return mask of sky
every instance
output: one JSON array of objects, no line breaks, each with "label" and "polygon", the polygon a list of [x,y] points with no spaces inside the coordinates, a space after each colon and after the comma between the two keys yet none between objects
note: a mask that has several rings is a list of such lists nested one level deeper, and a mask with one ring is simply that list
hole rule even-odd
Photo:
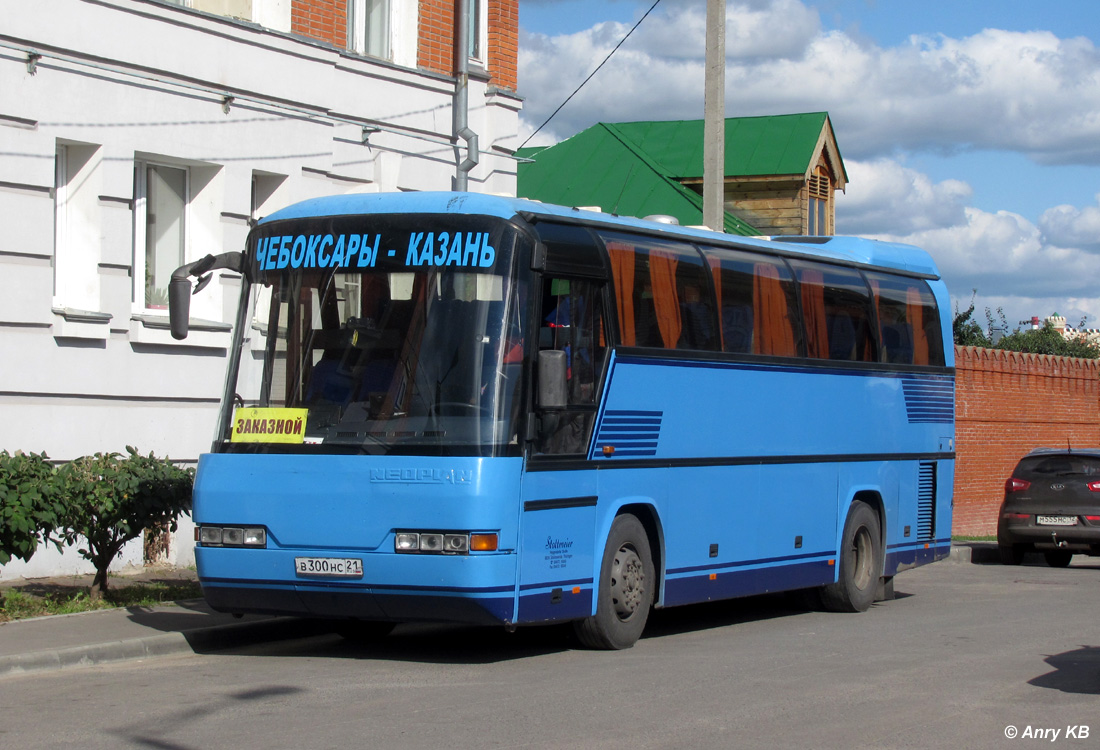
[{"label": "sky", "polygon": [[[933,254],[952,296],[953,312],[976,303],[978,321],[985,325],[987,308],[1012,329],[1035,316],[1064,315],[1070,325],[1100,326],[1100,6],[1095,0],[727,0],[726,115],[749,116],[828,111],[850,182],[836,200],[836,232],[915,244]],[[527,145],[544,145],[560,141],[597,122],[702,119],[706,0],[662,0],[606,65]],[[527,139],[596,67],[650,7],[654,0],[520,0],[519,93],[525,98],[520,141]]]}]

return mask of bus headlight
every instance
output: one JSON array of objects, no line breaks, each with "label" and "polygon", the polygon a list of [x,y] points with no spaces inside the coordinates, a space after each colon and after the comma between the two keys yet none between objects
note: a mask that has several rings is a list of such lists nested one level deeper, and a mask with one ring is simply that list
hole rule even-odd
[{"label": "bus headlight", "polygon": [[464,555],[474,552],[489,552],[496,551],[498,547],[498,537],[497,533],[418,531],[396,531],[394,537],[394,551],[398,553],[410,553]]},{"label": "bus headlight", "polygon": [[266,548],[266,529],[262,527],[240,527],[234,526],[228,527],[222,526],[202,525],[195,528],[195,540],[200,546],[223,547],[235,547]]}]

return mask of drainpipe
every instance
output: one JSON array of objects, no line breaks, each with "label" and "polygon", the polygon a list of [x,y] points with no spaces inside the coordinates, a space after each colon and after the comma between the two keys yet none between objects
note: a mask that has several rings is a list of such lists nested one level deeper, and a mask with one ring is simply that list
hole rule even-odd
[{"label": "drainpipe", "polygon": [[458,163],[454,186],[454,191],[466,191],[468,187],[468,175],[479,162],[479,152],[478,135],[469,127],[468,120],[469,51],[470,13],[469,0],[458,0],[458,28],[456,36],[457,58],[457,75],[453,106],[456,159],[461,158],[461,151],[457,143],[460,138],[466,143],[466,156]]}]

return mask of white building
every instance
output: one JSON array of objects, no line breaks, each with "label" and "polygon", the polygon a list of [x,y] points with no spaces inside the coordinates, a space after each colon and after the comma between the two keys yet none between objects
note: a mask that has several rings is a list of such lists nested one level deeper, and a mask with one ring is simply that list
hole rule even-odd
[{"label": "white building", "polygon": [[[49,0],[0,0],[0,266],[5,284],[0,306],[0,449],[45,452],[56,461],[133,446],[189,464],[210,447],[240,276],[223,272],[192,304],[192,334],[183,342],[174,341],[167,330],[166,287],[170,272],[184,261],[243,247],[251,221],[297,200],[334,193],[450,189],[466,148],[452,137],[456,77],[450,67],[452,38],[439,32],[438,18],[454,18],[454,0]],[[469,190],[514,194],[519,101],[515,93],[516,0],[470,0],[475,20],[469,91],[469,125],[480,136],[480,162],[469,174]],[[91,571],[78,555],[41,549],[29,563],[13,561],[0,569],[5,579]],[[193,559],[190,527],[185,523],[170,544],[169,562],[187,566]],[[119,565],[142,563],[141,544],[133,543]]]}]

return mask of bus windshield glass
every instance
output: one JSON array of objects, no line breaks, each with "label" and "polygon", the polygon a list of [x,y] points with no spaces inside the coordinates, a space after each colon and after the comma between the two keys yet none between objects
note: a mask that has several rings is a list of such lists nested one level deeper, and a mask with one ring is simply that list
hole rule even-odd
[{"label": "bus windshield glass", "polygon": [[260,452],[290,451],[418,455],[518,455],[517,431],[523,351],[522,324],[527,297],[525,284],[514,279],[516,231],[505,223],[486,218],[418,216],[416,220],[390,217],[342,217],[260,225],[252,239],[252,314],[232,396],[237,405],[221,438],[225,450]]}]

